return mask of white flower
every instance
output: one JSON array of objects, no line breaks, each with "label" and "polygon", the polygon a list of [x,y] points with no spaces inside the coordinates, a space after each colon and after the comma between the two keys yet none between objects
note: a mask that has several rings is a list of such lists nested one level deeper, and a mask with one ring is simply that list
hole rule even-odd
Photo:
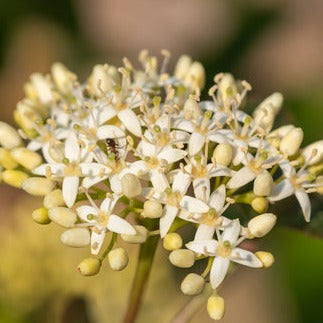
[{"label": "white flower", "polygon": [[96,255],[99,253],[103,243],[108,230],[112,232],[129,235],[136,235],[136,230],[128,222],[115,214],[113,214],[113,210],[118,200],[117,194],[112,196],[105,198],[102,202],[99,209],[96,205],[89,196],[88,196],[92,205],[93,206],[83,205],[77,208],[77,213],[81,220],[87,223],[87,225],[92,227],[91,232],[91,252]]},{"label": "white flower", "polygon": [[224,230],[218,241],[214,240],[197,240],[187,243],[187,248],[199,254],[203,254],[211,257],[215,257],[212,266],[210,273],[210,280],[212,288],[217,288],[223,281],[227,273],[229,267],[230,261],[251,267],[258,268],[262,267],[261,261],[251,252],[237,247],[240,230],[240,225],[238,220],[230,222]]}]

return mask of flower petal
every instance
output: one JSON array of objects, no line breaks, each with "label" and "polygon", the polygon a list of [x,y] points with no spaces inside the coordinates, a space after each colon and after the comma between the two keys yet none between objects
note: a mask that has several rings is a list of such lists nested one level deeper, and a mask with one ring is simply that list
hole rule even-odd
[{"label": "flower petal", "polygon": [[206,140],[206,137],[203,135],[197,132],[193,132],[189,140],[189,154],[192,156],[198,153],[202,148]]},{"label": "flower petal", "polygon": [[175,219],[178,212],[178,208],[174,207],[170,205],[166,205],[164,208],[162,216],[160,219],[160,235],[163,239],[168,232],[171,226]]},{"label": "flower petal", "polygon": [[204,201],[207,202],[209,198],[210,194],[210,181],[208,178],[204,177],[200,178],[199,177],[193,180],[193,185],[194,193],[195,197]]},{"label": "flower petal", "polygon": [[208,211],[209,210],[209,206],[207,204],[200,200],[199,199],[188,196],[184,196],[181,201],[180,204],[180,206],[186,209],[190,212],[195,213],[204,213]]},{"label": "flower petal", "polygon": [[69,159],[69,161],[76,161],[79,159],[80,155],[80,148],[76,134],[73,132],[72,132],[65,142],[65,157]]},{"label": "flower petal", "polygon": [[140,124],[139,120],[136,115],[131,109],[128,108],[123,110],[118,113],[118,117],[122,122],[123,124],[129,131],[135,135],[135,136],[140,137],[142,133]]},{"label": "flower petal", "polygon": [[226,195],[226,191],[225,186],[226,185],[222,184],[211,194],[209,201],[209,205],[213,208],[218,212],[222,209],[225,203]]},{"label": "flower petal", "polygon": [[255,256],[252,252],[239,248],[234,248],[231,253],[230,260],[237,263],[250,267],[255,268],[259,268],[263,266],[261,262],[256,255]]},{"label": "flower petal", "polygon": [[194,240],[211,240],[213,237],[215,231],[215,227],[213,226],[208,225],[204,224],[200,224],[197,229],[194,238]]},{"label": "flower petal", "polygon": [[223,281],[227,273],[230,262],[229,259],[220,257],[215,257],[212,266],[210,273],[210,282],[213,289],[216,289]]},{"label": "flower petal", "polygon": [[112,214],[109,218],[107,225],[107,228],[111,231],[117,233],[129,235],[133,235],[136,234],[136,230],[132,227],[132,225],[125,220],[116,215]]},{"label": "flower petal", "polygon": [[98,210],[95,208],[91,206],[87,205],[82,205],[76,209],[78,215],[80,219],[86,222],[90,223],[94,223],[96,222],[95,218],[94,220],[90,220],[86,217],[90,214],[96,215],[98,214]]},{"label": "flower petal", "polygon": [[175,128],[186,131],[190,133],[193,133],[194,131],[194,126],[192,122],[181,118],[179,118],[179,119],[175,121],[174,128]]},{"label": "flower petal", "polygon": [[225,241],[229,241],[231,245],[234,245],[236,242],[239,236],[240,232],[240,225],[239,220],[232,220],[228,225],[224,227],[224,230],[222,234],[222,240]]},{"label": "flower petal", "polygon": [[226,186],[230,189],[236,189],[241,187],[245,185],[255,179],[256,175],[248,166],[244,166],[238,171],[237,171],[229,181]]},{"label": "flower petal", "polygon": [[77,176],[66,176],[63,181],[62,188],[62,194],[65,202],[68,207],[72,207],[74,204],[78,192],[79,184],[79,177]]},{"label": "flower petal", "polygon": [[115,174],[110,177],[109,176],[109,180],[111,188],[112,191],[117,194],[122,194],[122,190],[121,181],[118,174]]},{"label": "flower petal", "polygon": [[97,232],[96,230],[92,230],[91,239],[91,252],[93,255],[97,255],[100,251],[104,241],[106,234],[106,230],[104,229],[102,230]]},{"label": "flower petal", "polygon": [[177,161],[181,160],[187,153],[184,150],[167,147],[166,147],[158,154],[158,158],[159,160],[163,159],[167,161],[170,164]]},{"label": "flower petal", "polygon": [[295,195],[301,207],[306,222],[310,222],[311,212],[311,205],[310,200],[307,193],[306,193],[304,189],[300,188],[302,189],[295,190]]},{"label": "flower petal", "polygon": [[294,189],[292,185],[288,179],[285,179],[281,181],[281,182],[274,186],[272,193],[268,198],[270,202],[273,202],[281,200],[290,196],[294,194]]},{"label": "flower petal", "polygon": [[169,187],[168,181],[166,175],[156,169],[153,169],[150,173],[150,179],[154,188],[155,192],[164,192],[167,187]]},{"label": "flower petal", "polygon": [[187,248],[199,254],[203,254],[206,255],[213,256],[216,254],[216,250],[218,246],[218,242],[217,241],[212,239],[213,240],[195,240],[188,243],[186,245]]},{"label": "flower petal", "polygon": [[119,127],[111,125],[102,125],[104,126],[100,126],[97,130],[97,137],[98,139],[115,138],[124,137],[125,135],[125,134]]},{"label": "flower petal", "polygon": [[85,177],[82,182],[82,186],[85,188],[89,188],[94,185],[98,183],[103,181],[108,178],[108,175],[104,176],[103,176]]},{"label": "flower petal", "polygon": [[191,178],[190,175],[181,171],[180,171],[174,176],[173,180],[172,189],[174,192],[178,192],[182,194],[183,195],[185,194],[191,182]]},{"label": "flower petal", "polygon": [[119,199],[117,194],[112,194],[114,195],[105,198],[102,202],[100,206],[100,210],[106,213],[111,213]]},{"label": "flower petal", "polygon": [[83,177],[84,176],[95,177],[102,174],[103,175],[109,174],[111,171],[111,169],[110,168],[98,163],[81,163],[79,165],[81,169]]}]

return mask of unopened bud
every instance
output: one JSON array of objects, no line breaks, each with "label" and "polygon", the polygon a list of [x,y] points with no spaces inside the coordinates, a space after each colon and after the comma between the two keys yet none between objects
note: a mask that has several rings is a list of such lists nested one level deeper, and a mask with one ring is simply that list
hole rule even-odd
[{"label": "unopened bud", "polygon": [[142,187],[140,181],[136,175],[129,173],[127,173],[122,177],[121,182],[122,190],[124,194],[125,195],[129,198],[133,198],[141,194],[142,190]]},{"label": "unopened bud", "polygon": [[22,184],[22,189],[26,191],[28,193],[32,195],[39,196],[44,196],[49,193],[53,190],[55,186],[54,182],[46,178],[42,177],[30,177],[25,180]]},{"label": "unopened bud", "polygon": [[273,255],[271,253],[262,251],[259,251],[255,253],[255,254],[261,262],[263,264],[263,268],[268,268],[272,266],[275,260]]},{"label": "unopened bud", "polygon": [[33,73],[30,78],[32,85],[34,88],[41,103],[46,104],[53,100],[53,95],[51,89],[51,85],[49,81],[42,75],[38,73]]},{"label": "unopened bud", "polygon": [[182,55],[178,60],[175,68],[174,75],[177,79],[184,80],[189,71],[192,61],[190,57],[186,55]]},{"label": "unopened bud", "polygon": [[171,251],[179,249],[182,247],[183,243],[182,237],[177,233],[173,232],[175,233],[169,233],[165,236],[163,241],[163,245],[166,250]]},{"label": "unopened bud", "polygon": [[266,198],[262,197],[257,197],[253,199],[251,203],[252,208],[258,213],[263,213],[267,211],[268,207],[268,200]]},{"label": "unopened bud", "polygon": [[265,106],[260,109],[254,112],[254,122],[260,127],[264,129],[267,134],[272,128],[274,123],[275,117],[275,113],[273,108],[271,107],[273,106]]},{"label": "unopened bud", "polygon": [[18,165],[16,161],[12,158],[10,151],[2,147],[0,147],[0,166],[6,169],[13,169],[17,167]]},{"label": "unopened bud", "polygon": [[181,291],[186,295],[187,295],[191,296],[200,294],[202,292],[204,285],[205,282],[203,277],[199,275],[194,273],[189,273],[184,279],[181,284]]},{"label": "unopened bud", "polygon": [[308,161],[309,159],[308,165],[313,165],[319,163],[323,161],[323,140],[321,140],[313,143],[304,148],[302,152],[302,156],[304,157],[305,161]]},{"label": "unopened bud", "polygon": [[61,234],[60,239],[63,244],[67,246],[76,248],[83,247],[84,247],[90,244],[90,233],[88,229],[86,228],[73,228],[66,231]]},{"label": "unopened bud", "polygon": [[6,123],[1,121],[0,122],[0,145],[7,149],[11,150],[12,149],[21,145],[22,143],[21,138],[17,130],[12,127]]},{"label": "unopened bud", "polygon": [[162,215],[163,209],[161,203],[158,202],[153,200],[148,200],[144,202],[143,211],[142,215],[145,217],[150,218],[160,218]]},{"label": "unopened bud", "polygon": [[174,250],[170,253],[169,258],[170,261],[174,266],[182,268],[189,268],[193,266],[195,261],[195,256],[193,251],[186,249],[177,249],[179,250]]},{"label": "unopened bud", "polygon": [[62,93],[67,94],[71,92],[73,88],[73,84],[76,80],[77,78],[75,74],[70,71],[62,64],[57,62],[52,65],[51,70],[52,76],[55,83],[57,87]]},{"label": "unopened bud", "polygon": [[94,66],[91,77],[92,92],[93,91],[95,95],[100,96],[101,96],[112,88],[114,84],[112,79],[110,75],[109,74],[109,66],[107,65],[101,65],[99,64]]},{"label": "unopened bud", "polygon": [[83,260],[82,260],[77,269],[80,273],[81,274],[85,276],[92,276],[98,274],[98,273],[100,270],[101,266],[101,262],[99,259],[90,257],[91,258],[86,258]]},{"label": "unopened bud", "polygon": [[75,223],[77,219],[76,213],[71,210],[71,209],[63,207],[54,207],[49,210],[49,218],[54,222],[64,227],[72,227]]},{"label": "unopened bud", "polygon": [[193,62],[191,66],[190,67],[185,79],[186,82],[194,86],[196,86],[200,89],[204,89],[203,88],[205,84],[205,71],[203,65],[199,62]]},{"label": "unopened bud", "polygon": [[228,166],[231,163],[233,155],[233,149],[231,145],[227,143],[222,143],[218,144],[213,153],[213,157],[216,163],[224,166]]},{"label": "unopened bud", "polygon": [[221,92],[222,100],[225,102],[223,103],[227,103],[234,98],[237,93],[238,93],[234,77],[230,73],[226,73],[224,74],[223,74],[218,85],[219,87],[219,92]]},{"label": "unopened bud", "polygon": [[44,198],[43,205],[48,209],[59,206],[64,206],[65,204],[61,189],[57,189],[47,194]]},{"label": "unopened bud", "polygon": [[5,183],[15,187],[20,188],[22,187],[22,183],[30,176],[22,171],[16,170],[7,170],[2,173],[2,179]]},{"label": "unopened bud", "polygon": [[254,114],[254,116],[257,112],[258,111],[265,107],[266,107],[270,106],[273,110],[275,115],[277,115],[279,112],[282,106],[283,102],[283,96],[281,93],[277,92],[276,92],[272,94],[259,104],[257,108],[255,109]]},{"label": "unopened bud", "polygon": [[33,151],[31,151],[26,148],[22,147],[14,148],[11,152],[12,157],[21,165],[27,169],[31,170],[39,166],[42,162],[42,157],[37,153]]},{"label": "unopened bud", "polygon": [[123,248],[118,248],[111,250],[108,255],[108,258],[109,264],[112,270],[119,271],[120,271],[127,267],[129,259],[128,260],[128,255],[125,249]]},{"label": "unopened bud", "polygon": [[201,110],[198,104],[194,99],[190,98],[185,102],[183,109],[185,118],[185,119],[190,120],[194,120],[198,119],[199,116],[201,116]]},{"label": "unopened bud", "polygon": [[295,126],[293,125],[284,125],[272,131],[268,136],[269,137],[285,137],[291,130],[295,129]]},{"label": "unopened bud", "polygon": [[49,218],[48,214],[48,210],[46,208],[42,207],[42,208],[35,209],[32,213],[32,218],[36,223],[41,224],[48,224],[52,221]]},{"label": "unopened bud", "polygon": [[125,242],[139,244],[143,243],[147,240],[149,233],[149,232],[146,228],[146,227],[139,225],[134,225],[133,228],[135,229],[136,233],[137,234],[131,235],[121,234],[121,237]]},{"label": "unopened bud", "polygon": [[285,153],[289,156],[292,156],[297,153],[300,147],[303,140],[303,130],[300,128],[296,128],[292,130],[281,140],[280,147],[281,152]]},{"label": "unopened bud", "polygon": [[267,196],[271,194],[274,184],[273,179],[269,172],[265,170],[264,170],[256,176],[253,187],[253,191],[255,195],[262,196]]},{"label": "unopened bud", "polygon": [[248,226],[249,231],[252,236],[259,238],[264,236],[270,232],[274,226],[276,222],[277,217],[274,214],[270,213],[265,213],[255,217],[249,221]]},{"label": "unopened bud", "polygon": [[207,303],[207,311],[210,317],[214,320],[220,320],[223,318],[225,311],[225,302],[223,298],[217,295],[213,295],[209,297]]}]

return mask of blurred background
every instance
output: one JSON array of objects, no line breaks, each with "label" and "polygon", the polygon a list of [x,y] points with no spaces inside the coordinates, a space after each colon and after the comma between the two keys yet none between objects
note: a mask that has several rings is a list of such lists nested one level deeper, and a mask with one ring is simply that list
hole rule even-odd
[{"label": "blurred background", "polygon": [[[304,128],[306,144],[322,138],[323,80],[323,2],[319,0],[201,0],[58,0],[54,1],[32,0],[0,0],[0,119],[13,123],[12,112],[16,104],[23,96],[23,86],[32,72],[48,72],[53,61],[61,61],[84,80],[94,63],[120,63],[123,56],[135,60],[140,49],[147,48],[157,56],[164,47],[172,52],[171,71],[178,56],[185,53],[202,62],[207,69],[207,82],[209,87],[216,72],[231,72],[239,79],[246,79],[254,86],[247,105],[252,109],[263,98],[275,91],[283,92],[285,99],[284,107],[276,124],[291,123]],[[60,228],[36,226],[31,219],[31,211],[42,202],[28,198],[17,190],[0,184],[0,260],[0,323],[42,323],[69,322],[110,323],[119,322],[125,308],[136,259],[131,258],[129,267],[122,273],[111,272],[106,263],[97,277],[85,278],[76,273],[76,265],[88,254],[88,250],[75,250],[62,246],[59,240]],[[282,229],[276,229],[256,248],[272,251],[277,259],[273,269],[262,271],[241,268],[226,281],[221,291],[227,302],[227,311],[223,323],[280,323],[323,322],[323,200],[313,195],[313,221],[305,227],[300,210],[292,197],[276,210],[280,224],[288,224]],[[179,290],[180,282],[188,271],[175,269],[167,262],[167,254],[160,248],[156,256],[156,260],[138,323],[155,322],[167,323],[188,300]],[[204,308],[193,318],[192,322],[211,322]],[[250,209],[242,208],[236,211],[247,213]]]}]

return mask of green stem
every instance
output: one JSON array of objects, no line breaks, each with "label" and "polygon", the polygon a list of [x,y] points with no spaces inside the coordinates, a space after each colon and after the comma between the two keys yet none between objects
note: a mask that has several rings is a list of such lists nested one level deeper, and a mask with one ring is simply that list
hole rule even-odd
[{"label": "green stem", "polygon": [[139,257],[138,261],[135,275],[133,280],[132,287],[129,298],[127,310],[124,318],[123,323],[134,323],[138,314],[142,300],[145,288],[148,281],[149,275],[152,265],[154,256],[158,243],[159,239],[159,235],[149,237],[145,243],[141,245],[140,250]]}]

